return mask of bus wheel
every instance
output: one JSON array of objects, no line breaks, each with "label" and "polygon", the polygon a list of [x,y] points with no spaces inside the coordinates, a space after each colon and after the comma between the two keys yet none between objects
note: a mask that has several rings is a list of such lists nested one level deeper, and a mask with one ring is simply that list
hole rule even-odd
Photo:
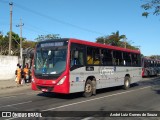
[{"label": "bus wheel", "polygon": [[84,91],[83,95],[84,97],[88,97],[92,96],[93,90],[93,84],[91,80],[87,80],[87,82],[86,82]]},{"label": "bus wheel", "polygon": [[130,88],[130,79],[127,75],[124,80],[124,84],[123,88],[126,90]]}]

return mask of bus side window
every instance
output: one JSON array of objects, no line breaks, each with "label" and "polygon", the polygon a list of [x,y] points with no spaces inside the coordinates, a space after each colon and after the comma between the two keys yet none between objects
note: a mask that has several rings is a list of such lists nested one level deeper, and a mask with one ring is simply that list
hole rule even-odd
[{"label": "bus side window", "polygon": [[132,65],[131,62],[131,57],[129,53],[125,52],[123,54],[123,59],[125,60],[126,66],[131,66]]},{"label": "bus side window", "polygon": [[135,66],[140,66],[140,55],[136,54],[132,54],[132,65]]},{"label": "bus side window", "polygon": [[[83,57],[84,55],[82,51],[74,51],[72,57],[71,62],[71,66],[76,65],[84,65],[84,58]],[[78,52],[76,54],[78,54],[75,58],[75,52]]]},{"label": "bus side window", "polygon": [[116,65],[116,52],[114,51],[112,51],[112,64],[115,65]]},{"label": "bus side window", "polygon": [[93,63],[93,59],[91,55],[87,55],[87,64],[92,64]]},{"label": "bus side window", "polygon": [[102,49],[102,55],[103,53],[102,61],[103,65],[108,65],[109,66],[113,64],[112,61],[112,51],[108,49]]},{"label": "bus side window", "polygon": [[116,58],[113,57],[112,61],[113,63],[111,64],[116,65]]},{"label": "bus side window", "polygon": [[87,63],[88,65],[93,64],[93,49],[91,47],[87,47]]},{"label": "bus side window", "polygon": [[123,61],[123,65],[125,66],[126,65],[126,61],[124,59]]},{"label": "bus side window", "polygon": [[100,65],[100,50],[101,49],[97,48],[93,50],[94,62],[95,65]]},{"label": "bus side window", "polygon": [[82,45],[78,44],[73,44],[71,45],[70,60],[70,64],[71,68],[73,66],[80,66],[84,65],[84,55],[85,51],[84,53],[84,47]]},{"label": "bus side window", "polygon": [[113,65],[117,65],[118,66],[123,65],[122,62],[122,52],[120,51],[113,51],[113,55],[112,53],[113,59]]},{"label": "bus side window", "polygon": [[81,50],[79,53],[79,63],[80,65],[84,65],[84,54]]},{"label": "bus side window", "polygon": [[87,64],[90,65],[94,65],[92,64],[96,65],[100,65],[101,61],[100,63],[100,49],[98,48],[87,47]]}]

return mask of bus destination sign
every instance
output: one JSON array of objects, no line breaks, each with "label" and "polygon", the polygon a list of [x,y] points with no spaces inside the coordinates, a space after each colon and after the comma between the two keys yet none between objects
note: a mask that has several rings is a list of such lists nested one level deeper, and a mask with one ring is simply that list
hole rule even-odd
[{"label": "bus destination sign", "polygon": [[52,42],[48,43],[43,43],[42,42],[41,47],[52,47],[63,46],[64,44],[64,42]]}]

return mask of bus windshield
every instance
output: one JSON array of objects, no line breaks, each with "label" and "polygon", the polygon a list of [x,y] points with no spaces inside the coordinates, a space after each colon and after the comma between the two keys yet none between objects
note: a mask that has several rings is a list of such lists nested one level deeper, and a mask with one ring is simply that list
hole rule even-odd
[{"label": "bus windshield", "polygon": [[35,56],[35,65],[34,63],[35,67],[35,75],[42,76],[55,76],[59,75],[64,71],[66,67],[67,51],[67,46],[59,46],[49,47],[45,47],[37,46],[37,48]]}]

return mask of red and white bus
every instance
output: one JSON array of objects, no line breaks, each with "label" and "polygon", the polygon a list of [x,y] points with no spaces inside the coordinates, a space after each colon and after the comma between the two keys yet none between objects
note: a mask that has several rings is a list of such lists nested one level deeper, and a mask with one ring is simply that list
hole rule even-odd
[{"label": "red and white bus", "polygon": [[160,60],[148,58],[147,57],[143,57],[142,60],[142,77],[143,77],[158,76],[156,75],[160,74]]},{"label": "red and white bus", "polygon": [[94,94],[96,94],[96,90],[104,88],[123,85],[125,89],[128,89],[132,83],[138,82],[141,78],[141,62],[140,51],[136,50],[132,50],[118,47],[91,42],[75,39],[57,39],[53,40],[42,41],[37,44],[35,51],[32,74],[32,90],[40,90],[43,92],[50,92],[67,94],[79,92],[83,92],[85,97],[88,97]]}]

